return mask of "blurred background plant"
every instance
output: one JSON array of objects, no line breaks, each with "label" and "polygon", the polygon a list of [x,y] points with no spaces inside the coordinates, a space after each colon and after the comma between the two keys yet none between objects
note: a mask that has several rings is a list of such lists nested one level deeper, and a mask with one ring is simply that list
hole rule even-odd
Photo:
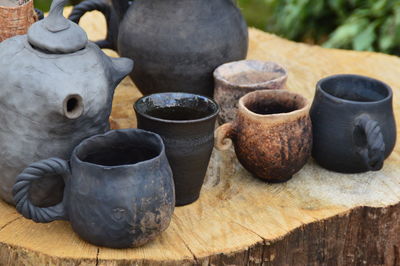
[{"label": "blurred background plant", "polygon": [[249,25],[268,31],[292,40],[319,44],[325,47],[386,52],[400,55],[400,0],[238,0]]},{"label": "blurred background plant", "polygon": [[[50,0],[34,0],[34,3],[35,7],[45,12],[47,12],[49,10],[51,2],[53,2]],[[69,0],[69,4],[73,5],[78,3],[82,1],[83,0]]]},{"label": "blurred background plant", "polygon": [[[236,0],[242,11],[249,25],[278,35],[292,40],[321,45],[325,47],[384,52],[400,55],[400,0]],[[43,10],[48,10],[49,0],[34,0],[37,7]],[[76,4],[80,0],[70,0],[71,4]]]}]

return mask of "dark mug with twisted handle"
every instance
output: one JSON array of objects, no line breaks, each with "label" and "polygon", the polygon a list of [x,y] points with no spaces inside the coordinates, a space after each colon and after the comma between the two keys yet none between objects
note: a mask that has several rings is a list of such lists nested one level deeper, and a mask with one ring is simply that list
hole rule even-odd
[{"label": "dark mug with twisted handle", "polygon": [[[96,245],[114,248],[123,248],[139,246],[144,244],[153,239],[168,227],[171,219],[175,204],[173,179],[171,170],[165,154],[165,148],[161,137],[157,134],[137,129],[112,131],[86,139],[74,149],[70,162],[55,158],[40,161],[32,164],[19,175],[13,189],[14,198],[17,209],[23,216],[36,222],[46,223],[56,220],[70,220],[73,230],[85,240]],[[43,177],[62,175],[65,181],[64,197],[62,202],[54,206],[42,208],[33,205],[29,198],[29,191],[32,184]]]},{"label": "dark mug with twisted handle", "polygon": [[380,170],[383,166],[384,160],[390,155],[394,148],[396,140],[396,128],[392,103],[392,89],[383,82],[367,77],[356,75],[334,75],[318,81],[316,93],[311,110],[311,116],[313,127],[313,150],[312,154],[318,164],[329,170],[346,173],[355,173]]}]

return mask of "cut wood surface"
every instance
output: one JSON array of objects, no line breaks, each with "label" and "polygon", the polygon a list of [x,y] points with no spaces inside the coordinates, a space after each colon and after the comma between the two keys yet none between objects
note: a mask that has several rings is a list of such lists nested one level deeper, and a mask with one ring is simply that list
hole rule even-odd
[{"label": "cut wood surface", "polygon": [[[400,148],[398,144],[381,171],[362,174],[338,174],[322,169],[310,159],[309,163],[286,184],[268,184],[254,178],[240,166],[233,151],[221,152],[214,151],[200,199],[192,205],[176,208],[170,227],[156,240],[140,248],[117,250],[93,246],[80,239],[72,230],[69,223],[63,221],[46,224],[37,224],[20,216],[13,207],[0,201],[0,265],[151,265],[155,264],[172,265],[190,264],[233,265],[253,264],[276,265],[310,265],[315,264],[348,265],[400,265]],[[374,53],[327,49],[293,42],[250,28],[250,49],[248,58],[274,61],[286,67],[289,72],[287,88],[312,99],[317,81],[328,75],[342,73],[353,73],[374,77],[387,83],[394,89],[394,105],[398,126],[400,115],[399,97],[400,77],[400,58]],[[135,127],[136,123],[132,104],[141,95],[128,77],[116,90],[111,120],[113,128]],[[100,13],[94,12],[83,17],[81,24],[88,32],[90,39],[97,40],[105,36],[105,21]]]}]

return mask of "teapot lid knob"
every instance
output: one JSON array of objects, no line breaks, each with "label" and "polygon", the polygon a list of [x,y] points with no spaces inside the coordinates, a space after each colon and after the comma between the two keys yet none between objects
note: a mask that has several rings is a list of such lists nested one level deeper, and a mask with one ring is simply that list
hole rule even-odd
[{"label": "teapot lid knob", "polygon": [[62,53],[62,54],[75,52],[84,48],[88,42],[88,39],[85,31],[76,24],[66,19],[63,15],[63,8],[68,0],[53,0],[49,14],[46,18],[33,24],[28,31],[28,40],[31,45],[35,47],[50,53]]}]

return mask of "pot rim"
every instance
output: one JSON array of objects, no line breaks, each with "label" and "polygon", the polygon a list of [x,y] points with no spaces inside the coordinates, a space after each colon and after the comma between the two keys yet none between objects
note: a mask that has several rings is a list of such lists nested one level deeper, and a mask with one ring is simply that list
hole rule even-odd
[{"label": "pot rim", "polygon": [[[317,91],[321,92],[324,96],[334,101],[339,102],[355,104],[362,105],[372,105],[380,103],[387,101],[391,99],[393,95],[393,92],[390,86],[384,82],[377,79],[366,76],[355,74],[334,74],[336,75],[331,75],[323,78],[318,81],[316,87]],[[375,101],[360,101],[350,100],[338,97],[331,94],[325,91],[321,86],[321,84],[329,80],[331,80],[337,78],[352,78],[350,77],[361,79],[363,79],[367,81],[373,81],[379,83],[384,88],[385,88],[388,93],[389,94],[385,97],[379,100]]]},{"label": "pot rim", "polygon": [[[175,124],[188,124],[201,122],[206,121],[212,119],[218,115],[220,111],[220,107],[216,101],[206,96],[191,93],[181,92],[164,92],[162,93],[154,93],[149,95],[143,96],[136,101],[133,105],[135,112],[151,120],[159,122]],[[164,119],[151,116],[139,110],[138,105],[139,103],[143,101],[147,98],[154,96],[155,95],[180,95],[184,96],[185,95],[189,97],[194,97],[192,96],[199,97],[205,99],[213,104],[216,108],[216,110],[211,114],[202,118],[197,119],[185,120],[176,120]]]},{"label": "pot rim", "polygon": [[[140,129],[134,128],[128,128],[130,129],[125,129],[111,130],[101,134],[94,135],[81,141],[73,150],[71,158],[71,162],[73,160],[80,164],[84,164],[89,166],[96,167],[104,169],[118,169],[128,167],[134,167],[139,166],[157,161],[161,159],[161,157],[165,155],[165,145],[160,135],[156,133]],[[78,151],[82,146],[87,145],[88,142],[92,141],[97,138],[104,138],[110,135],[116,134],[120,132],[125,133],[134,132],[151,135],[157,138],[161,146],[161,150],[159,151],[157,155],[147,160],[144,160],[136,163],[130,164],[125,164],[109,166],[110,165],[98,164],[94,163],[83,160],[77,155]]]},{"label": "pot rim", "polygon": [[[289,117],[296,117],[304,113],[308,114],[311,107],[311,101],[302,95],[298,93],[287,90],[276,89],[274,90],[260,90],[251,92],[247,94],[240,98],[239,103],[239,109],[250,115],[255,118],[262,119],[279,119]],[[298,97],[304,102],[304,106],[298,109],[289,112],[285,112],[269,114],[259,114],[254,112],[247,108],[244,102],[247,98],[251,97],[257,94],[267,94],[271,95],[286,94]]]},{"label": "pot rim", "polygon": [[[286,68],[279,64],[273,61],[254,60],[250,59],[247,59],[243,60],[235,61],[223,64],[218,67],[214,70],[213,75],[214,79],[224,83],[227,85],[235,87],[241,89],[252,89],[255,87],[264,87],[274,82],[284,82],[288,77],[288,72]],[[223,69],[236,64],[247,64],[245,63],[249,62],[262,65],[271,65],[275,66],[284,72],[283,73],[283,74],[276,78],[261,82],[256,82],[249,84],[238,84],[230,82],[221,72]]]},{"label": "pot rim", "polygon": [[33,3],[33,0],[28,0],[27,2],[21,5],[13,6],[0,6],[0,9],[17,9],[22,8],[31,3]]}]

